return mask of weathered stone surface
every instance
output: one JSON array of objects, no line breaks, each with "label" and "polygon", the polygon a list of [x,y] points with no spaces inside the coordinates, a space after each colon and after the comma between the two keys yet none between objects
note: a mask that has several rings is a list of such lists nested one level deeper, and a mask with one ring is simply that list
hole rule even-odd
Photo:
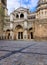
[{"label": "weathered stone surface", "polygon": [[[0,65],[47,65],[47,42],[35,42],[35,41],[0,41],[0,53],[3,53],[2,55],[0,55]],[[5,47],[7,47],[5,48]],[[15,48],[13,49],[13,48]],[[6,53],[5,52],[6,52]],[[4,54],[5,53],[5,54]]]}]

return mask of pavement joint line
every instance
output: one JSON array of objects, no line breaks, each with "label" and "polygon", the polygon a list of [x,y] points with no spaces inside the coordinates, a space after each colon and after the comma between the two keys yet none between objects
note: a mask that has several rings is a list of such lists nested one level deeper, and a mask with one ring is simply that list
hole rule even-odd
[{"label": "pavement joint line", "polygon": [[47,55],[47,53],[43,53],[35,52],[21,52],[19,53],[30,54],[34,54],[43,55]]},{"label": "pavement joint line", "polygon": [[0,57],[0,62],[3,58],[4,59],[14,54],[19,53],[23,50],[33,45],[34,45],[36,44],[33,44],[29,45],[21,49],[16,51],[12,51],[12,52]]},{"label": "pavement joint line", "polygon": [[33,46],[37,44],[32,44],[30,45],[29,45],[25,47],[20,49],[19,51],[23,51],[25,49],[31,47],[29,46]]},{"label": "pavement joint line", "polygon": [[[14,51],[10,51],[12,52],[0,57],[0,61],[3,59],[7,58],[12,55],[18,53],[30,54],[34,54],[43,55],[47,55],[47,53],[43,53],[35,52],[21,52],[24,50],[30,47],[30,46],[37,45],[35,44],[36,43],[32,44],[20,49],[21,50]],[[8,49],[7,51],[9,51]]]},{"label": "pavement joint line", "polygon": [[7,50],[0,50],[0,51],[11,52],[13,51]]},{"label": "pavement joint line", "polygon": [[[33,44],[29,45],[20,49],[20,52],[21,51],[31,46],[35,45],[37,44]],[[6,51],[10,52],[14,52],[10,50],[5,50],[3,49],[1,50],[0,51],[5,51],[8,52]],[[18,51],[19,51],[19,50],[15,50]]]}]

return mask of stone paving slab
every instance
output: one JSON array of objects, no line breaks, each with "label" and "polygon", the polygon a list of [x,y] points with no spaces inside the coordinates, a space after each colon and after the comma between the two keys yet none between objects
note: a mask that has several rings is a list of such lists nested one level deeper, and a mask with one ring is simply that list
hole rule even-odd
[{"label": "stone paving slab", "polygon": [[[4,44],[3,41],[1,41],[0,44],[0,50],[1,50],[3,51],[0,51],[0,53],[3,52],[1,53],[6,54],[6,57],[0,60],[0,65],[47,65],[47,42],[41,42],[27,41],[4,41]],[[2,48],[3,46],[4,48]],[[6,47],[7,47],[7,48],[6,49]],[[13,50],[13,48],[14,48],[14,49]],[[4,49],[4,52],[3,50]],[[11,49],[11,50],[10,51],[10,49]],[[9,52],[8,53],[8,51],[9,51]],[[19,52],[16,52],[17,51]],[[5,52],[6,52],[7,53],[5,53]],[[9,54],[10,54],[10,55],[9,56]],[[4,56],[4,55],[3,54],[3,56]],[[1,56],[0,55],[0,57],[1,57]]]},{"label": "stone paving slab", "polygon": [[[21,41],[19,42],[19,41],[2,41],[0,42],[0,50],[10,50],[10,51],[14,51],[15,50],[15,51],[20,49],[24,47],[27,47],[28,45],[32,45],[33,43],[35,43],[34,41],[32,44],[31,42],[29,43],[29,41],[23,41],[21,42]],[[30,43],[31,43],[31,44]]]},{"label": "stone paving slab", "polygon": [[24,52],[34,52],[39,53],[43,53],[47,55],[47,43],[39,43],[35,45],[34,44],[34,48],[33,46],[29,47],[27,48],[29,49],[23,50],[21,51]]},{"label": "stone paving slab", "polygon": [[21,63],[21,65],[23,64],[24,65],[37,65],[35,64],[40,65],[41,65],[42,62],[43,65],[47,65],[47,57],[44,55],[39,55],[35,54],[37,55],[31,54],[15,54],[1,61],[0,63],[4,65],[13,65],[11,64],[17,65]]},{"label": "stone paving slab", "polygon": [[0,57],[5,55],[11,52],[1,51],[0,52]]}]

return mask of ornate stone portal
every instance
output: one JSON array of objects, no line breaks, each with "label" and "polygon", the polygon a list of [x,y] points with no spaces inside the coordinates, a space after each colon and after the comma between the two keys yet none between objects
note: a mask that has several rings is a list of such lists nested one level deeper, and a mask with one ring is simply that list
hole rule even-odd
[{"label": "ornate stone portal", "polygon": [[[47,6],[46,8],[47,4],[47,0],[39,0],[38,3],[38,4],[36,12],[33,13],[29,11],[29,9],[21,7],[18,8],[11,13],[9,17],[6,13],[5,22],[5,24],[3,28],[3,34],[4,32],[3,38],[6,39],[19,40],[28,40],[37,39],[35,40],[40,39],[38,40],[42,39],[45,40],[43,39],[47,40]],[[11,27],[10,25],[11,23]],[[0,35],[0,37],[1,37],[1,36]]]}]

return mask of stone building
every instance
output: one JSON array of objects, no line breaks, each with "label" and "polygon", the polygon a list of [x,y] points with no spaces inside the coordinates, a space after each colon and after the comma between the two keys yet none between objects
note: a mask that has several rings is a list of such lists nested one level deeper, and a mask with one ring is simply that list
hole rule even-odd
[{"label": "stone building", "polygon": [[7,10],[7,0],[0,0],[0,38],[1,40],[3,36],[3,32],[4,24],[4,17],[8,15]]},{"label": "stone building", "polygon": [[[39,0],[38,3],[36,11],[32,13],[32,12],[29,11],[29,9],[22,7],[20,7],[13,11],[10,15],[11,16],[8,16],[6,6],[5,8],[5,12],[6,14],[4,18],[5,22],[3,29],[3,35],[2,33],[3,39],[7,39],[18,40],[30,40],[35,39],[33,40],[37,39],[35,40],[42,39],[46,39],[47,41],[47,0]],[[6,2],[5,1],[7,0],[4,0],[5,4]]]}]

